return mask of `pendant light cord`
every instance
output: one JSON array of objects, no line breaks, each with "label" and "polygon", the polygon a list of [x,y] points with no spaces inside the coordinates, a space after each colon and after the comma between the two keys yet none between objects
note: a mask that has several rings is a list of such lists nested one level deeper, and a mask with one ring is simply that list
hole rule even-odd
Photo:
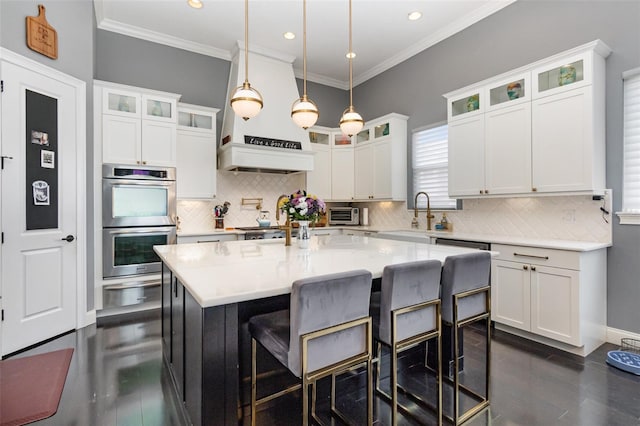
[{"label": "pendant light cord", "polygon": [[248,0],[245,0],[245,83],[249,84],[248,73]]},{"label": "pendant light cord", "polygon": [[303,0],[303,96],[306,100],[307,92],[307,74],[306,55],[307,57],[306,50],[306,0]]},{"label": "pendant light cord", "polygon": [[352,60],[353,56],[352,41],[352,0],[349,0],[349,76],[350,98],[350,108],[353,109],[352,90]]}]

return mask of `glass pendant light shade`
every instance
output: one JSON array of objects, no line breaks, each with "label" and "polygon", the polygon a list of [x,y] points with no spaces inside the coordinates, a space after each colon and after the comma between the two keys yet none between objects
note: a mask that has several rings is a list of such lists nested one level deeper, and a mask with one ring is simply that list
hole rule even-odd
[{"label": "glass pendant light shade", "polygon": [[317,106],[313,101],[308,99],[306,95],[303,95],[302,97],[293,102],[291,116],[295,124],[306,130],[317,122],[319,116],[319,112]]},{"label": "glass pendant light shade", "polygon": [[250,86],[249,82],[245,81],[242,86],[237,87],[234,91],[231,99],[230,104],[236,115],[242,117],[245,121],[256,116],[261,110],[263,106],[263,102],[262,97],[258,91]]},{"label": "glass pendant light shade", "polygon": [[339,124],[342,132],[350,137],[358,133],[362,129],[364,125],[364,121],[360,114],[356,112],[352,105],[344,111]]}]

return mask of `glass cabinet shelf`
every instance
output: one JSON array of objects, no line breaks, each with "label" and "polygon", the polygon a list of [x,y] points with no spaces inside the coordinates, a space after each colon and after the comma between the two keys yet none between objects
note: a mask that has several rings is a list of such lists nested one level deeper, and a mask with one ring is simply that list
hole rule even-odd
[{"label": "glass cabinet shelf", "polygon": [[567,64],[542,72],[538,74],[538,91],[540,92],[572,84],[584,80],[584,60],[579,60],[572,63]]},{"label": "glass cabinet shelf", "polygon": [[158,100],[150,99],[146,99],[146,115],[150,116],[166,118],[171,118],[173,114],[171,102],[162,101]]},{"label": "glass cabinet shelf", "polygon": [[356,139],[356,144],[358,144],[369,141],[370,139],[370,130],[368,129],[364,129],[357,134]]},{"label": "glass cabinet shelf", "polygon": [[451,110],[452,116],[456,116],[478,110],[480,107],[480,93],[476,93],[469,96],[456,100],[451,103]]},{"label": "glass cabinet shelf", "polygon": [[130,96],[122,94],[112,93],[108,93],[108,109],[112,111],[117,111],[119,112],[136,114],[137,100],[136,96]]},{"label": "glass cabinet shelf", "polygon": [[490,106],[498,105],[507,102],[513,101],[525,97],[529,89],[526,86],[525,78],[506,83],[497,87],[491,88],[489,91],[489,102]]},{"label": "glass cabinet shelf", "polygon": [[374,129],[374,138],[378,138],[389,135],[389,124],[388,122],[375,126]]},{"label": "glass cabinet shelf", "polygon": [[209,115],[206,115],[194,113],[180,111],[178,115],[178,125],[183,126],[194,128],[211,130],[213,127],[213,117]]},{"label": "glass cabinet shelf", "polygon": [[310,143],[314,144],[325,145],[329,145],[329,134],[312,131],[310,131],[309,134]]}]

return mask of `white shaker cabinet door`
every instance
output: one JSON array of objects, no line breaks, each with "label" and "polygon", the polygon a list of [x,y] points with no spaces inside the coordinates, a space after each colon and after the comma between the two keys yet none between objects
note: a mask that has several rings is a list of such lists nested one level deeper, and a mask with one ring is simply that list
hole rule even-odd
[{"label": "white shaker cabinet door", "polygon": [[332,200],[352,200],[354,197],[354,153],[353,149],[332,149]]},{"label": "white shaker cabinet door", "polygon": [[580,312],[579,285],[579,272],[573,270],[541,266],[532,266],[531,277],[531,332],[556,340],[578,346],[582,345],[579,327]]},{"label": "white shaker cabinet door", "polygon": [[331,150],[329,146],[314,146],[318,144],[312,144],[312,149],[314,152],[314,171],[307,171],[307,188],[308,192],[315,195],[324,200],[328,200],[332,199],[331,186]]},{"label": "white shaker cabinet door", "polygon": [[354,173],[355,185],[354,190],[356,199],[361,200],[371,199],[373,195],[373,180],[375,171],[375,167],[373,159],[373,146],[369,144],[370,145],[357,147],[354,151]]},{"label": "white shaker cabinet door", "polygon": [[531,191],[531,105],[529,102],[487,112],[485,116],[485,182],[487,194],[508,194],[527,193]]},{"label": "white shaker cabinet door", "polygon": [[142,120],[142,163],[157,166],[176,166],[176,124],[147,120]]},{"label": "white shaker cabinet door", "polygon": [[484,178],[485,172],[484,149],[485,118],[483,113],[469,118],[449,122],[448,180],[449,197],[476,195],[484,194],[485,184]]},{"label": "white shaker cabinet door", "polygon": [[140,150],[141,145],[140,142],[141,135],[140,122],[139,118],[104,114],[102,120],[102,137],[103,163],[132,164],[140,164],[141,153]]},{"label": "white shaker cabinet door", "polygon": [[534,100],[532,107],[532,144],[533,190],[539,192],[592,191],[593,155],[593,138],[592,91],[589,86]]},{"label": "white shaker cabinet door", "polygon": [[531,326],[530,315],[530,279],[529,265],[521,263],[498,260],[494,260],[492,263],[491,315],[493,320],[523,330],[530,331]]},{"label": "white shaker cabinet door", "polygon": [[214,197],[216,192],[216,151],[215,134],[202,132],[180,130],[178,133],[178,140],[176,168],[177,172],[177,198],[210,199]]}]

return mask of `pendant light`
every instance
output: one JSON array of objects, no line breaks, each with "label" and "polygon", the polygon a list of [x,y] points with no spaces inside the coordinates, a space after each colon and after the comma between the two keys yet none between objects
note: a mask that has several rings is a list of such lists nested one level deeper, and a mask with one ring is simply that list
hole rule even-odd
[{"label": "pendant light", "polygon": [[353,56],[352,41],[352,0],[349,0],[349,76],[350,105],[343,113],[340,122],[340,127],[342,132],[350,137],[360,131],[364,125],[364,121],[360,114],[356,112],[353,106],[352,87],[353,87],[352,78],[352,60]]},{"label": "pendant light", "polygon": [[307,71],[306,60],[306,0],[303,0],[303,96],[293,102],[291,116],[296,125],[306,130],[307,129],[315,124],[319,116],[319,112],[315,103],[307,97],[307,82],[306,75]]},{"label": "pendant light", "polygon": [[262,97],[258,91],[254,88],[252,88],[248,80],[248,0],[245,0],[245,79],[242,86],[236,87],[230,100],[230,104],[236,115],[241,116],[245,121],[256,116],[259,113],[263,106],[263,102]]}]

